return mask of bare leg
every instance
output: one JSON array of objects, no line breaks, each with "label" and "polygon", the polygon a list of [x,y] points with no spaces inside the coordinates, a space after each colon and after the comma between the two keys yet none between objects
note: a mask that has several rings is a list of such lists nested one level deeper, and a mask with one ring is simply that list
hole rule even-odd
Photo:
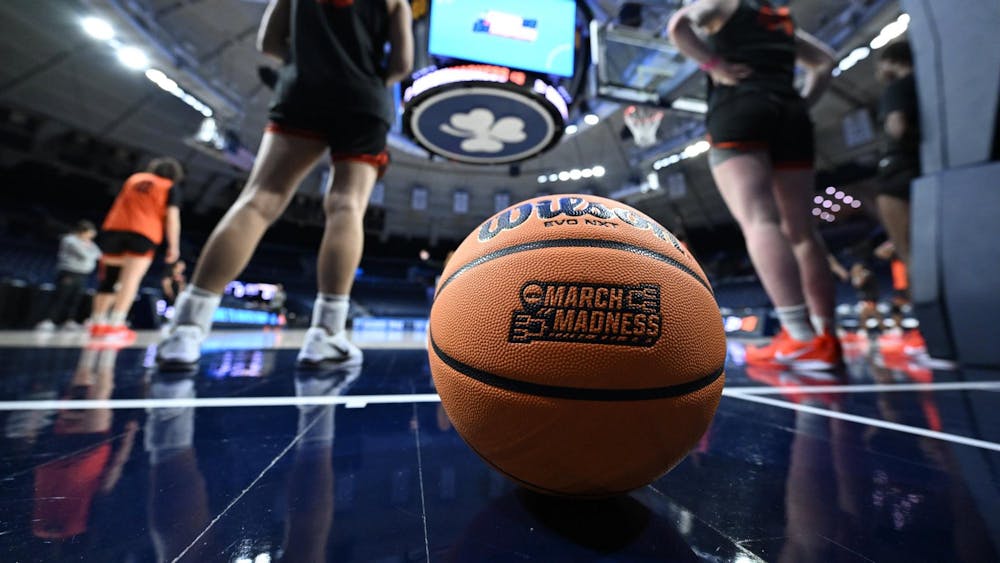
[{"label": "bare leg", "polygon": [[879,195],[876,200],[880,215],[889,237],[895,247],[896,254],[905,265],[910,266],[910,201],[903,199],[885,195]]},{"label": "bare leg", "polygon": [[801,277],[801,285],[810,313],[826,319],[833,319],[835,306],[835,283],[828,259],[827,249],[816,227],[810,211],[812,204],[811,200],[814,182],[814,172],[811,168],[799,170],[778,170],[774,176],[774,194],[781,218],[781,229],[792,249]]},{"label": "bare leg", "polygon": [[111,310],[112,314],[126,316],[131,308],[143,277],[148,270],[152,262],[152,257],[140,256],[126,256],[123,261],[118,290],[115,294],[114,303]]},{"label": "bare leg", "polygon": [[355,273],[361,259],[364,240],[363,219],[371,191],[377,178],[377,169],[370,164],[352,161],[339,161],[334,163],[333,181],[324,203],[326,225],[318,257],[318,287],[321,294],[346,295],[350,293]]},{"label": "bare leg", "polygon": [[256,161],[247,184],[243,191],[208,239],[194,272],[192,283],[202,289],[215,293],[222,293],[227,283],[231,281],[245,268],[265,231],[281,214],[301,181],[312,168],[327,148],[323,141],[283,135],[267,132],[263,137]]},{"label": "bare leg", "polygon": [[772,168],[769,157],[764,152],[750,152],[729,158],[713,167],[712,174],[730,211],[741,227],[752,263],[769,297],[776,307],[787,307],[801,305],[805,300],[802,290],[797,262],[790,243],[782,231],[779,210],[772,192]]},{"label": "bare leg", "polygon": [[[92,309],[92,318],[96,321],[103,318],[109,313],[114,302],[116,293],[98,292],[94,298]],[[102,256],[101,261],[101,267],[114,266],[121,267],[125,258],[118,256]]]}]

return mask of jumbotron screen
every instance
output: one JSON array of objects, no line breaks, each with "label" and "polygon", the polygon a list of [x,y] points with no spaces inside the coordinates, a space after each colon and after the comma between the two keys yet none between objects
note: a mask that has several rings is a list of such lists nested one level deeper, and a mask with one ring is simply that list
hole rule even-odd
[{"label": "jumbotron screen", "polygon": [[433,0],[431,7],[429,52],[434,55],[566,77],[572,76],[574,70],[576,1],[572,0]]}]

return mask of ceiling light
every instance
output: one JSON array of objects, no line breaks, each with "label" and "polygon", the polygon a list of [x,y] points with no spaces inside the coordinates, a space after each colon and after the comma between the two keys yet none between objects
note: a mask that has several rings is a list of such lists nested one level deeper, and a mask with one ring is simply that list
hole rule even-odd
[{"label": "ceiling light", "polygon": [[548,180],[547,176],[543,175],[539,175],[541,176],[538,176],[537,181],[539,183],[546,183]]},{"label": "ceiling light", "polygon": [[834,213],[838,212],[841,210],[841,206],[838,204],[833,204],[830,208]]},{"label": "ceiling light", "polygon": [[813,208],[812,211],[812,215],[815,216],[820,216],[822,212],[819,208]]},{"label": "ceiling light", "polygon": [[849,195],[845,195],[843,199],[843,203],[846,204],[851,204],[854,199],[853,197]]},{"label": "ceiling light", "polygon": [[828,200],[824,200],[822,203],[822,205],[823,207],[828,209],[832,206],[832,202]]},{"label": "ceiling light", "polygon": [[567,135],[571,135],[575,134],[578,130],[578,126],[574,124],[572,124],[565,127],[565,134]]},{"label": "ceiling light", "polygon": [[570,175],[568,171],[563,171],[558,174],[558,179],[561,181],[567,181],[570,179]]},{"label": "ceiling light", "polygon": [[855,200],[851,203],[851,207],[854,208],[858,208],[862,205],[861,204],[860,200]]},{"label": "ceiling light", "polygon": [[594,174],[593,170],[589,168],[587,169],[583,169],[581,172],[582,177],[585,178],[591,178]]},{"label": "ceiling light", "polygon": [[120,62],[125,66],[131,69],[140,70],[147,68],[149,64],[149,59],[143,51],[136,47],[132,46],[122,46],[117,51],[117,55]]},{"label": "ceiling light", "polygon": [[578,180],[582,177],[582,173],[581,170],[577,169],[574,169],[570,170],[569,175],[571,180]]},{"label": "ceiling light", "polygon": [[157,69],[151,68],[145,71],[145,75],[148,79],[156,84],[159,84],[169,79],[166,74]]},{"label": "ceiling light", "polygon": [[594,177],[599,178],[603,177],[605,175],[606,171],[604,167],[599,165],[594,167],[592,169]]},{"label": "ceiling light", "polygon": [[584,118],[585,123],[592,126],[598,124],[600,120],[599,116],[591,113],[592,114],[587,114]]},{"label": "ceiling light", "polygon": [[81,19],[81,25],[86,33],[92,37],[99,40],[108,40],[114,37],[115,33],[113,27],[106,20],[91,16]]},{"label": "ceiling light", "polygon": [[819,204],[821,204],[824,199],[823,196],[819,195],[818,195],[813,198],[814,203],[818,205]]},{"label": "ceiling light", "polygon": [[558,174],[557,174],[554,173],[549,175],[548,179],[550,182],[554,182],[558,180],[559,178]]},{"label": "ceiling light", "polygon": [[835,198],[839,200],[844,198],[845,194],[841,191],[837,191],[834,195]]},{"label": "ceiling light", "polygon": [[831,187],[826,188],[826,194],[831,195],[832,195],[837,191],[835,187],[829,186]]}]

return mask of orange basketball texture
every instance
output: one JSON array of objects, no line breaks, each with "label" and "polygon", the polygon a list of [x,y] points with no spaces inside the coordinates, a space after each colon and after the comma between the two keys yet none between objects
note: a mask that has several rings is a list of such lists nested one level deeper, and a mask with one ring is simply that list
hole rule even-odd
[{"label": "orange basketball texture", "polygon": [[625,492],[652,482],[679,462],[707,429],[722,394],[726,349],[721,317],[704,272],[669,232],[638,211],[616,201],[588,195],[538,197],[515,205],[493,216],[464,240],[444,269],[430,317],[429,357],[433,378],[447,414],[462,437],[486,461],[513,480],[538,491],[569,496],[603,496]]}]

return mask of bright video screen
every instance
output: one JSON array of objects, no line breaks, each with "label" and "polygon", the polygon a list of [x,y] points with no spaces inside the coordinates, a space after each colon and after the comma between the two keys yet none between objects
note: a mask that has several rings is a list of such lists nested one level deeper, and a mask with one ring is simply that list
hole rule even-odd
[{"label": "bright video screen", "polygon": [[454,58],[567,77],[574,73],[576,4],[574,0],[433,0],[431,9],[429,51],[433,55]]}]

